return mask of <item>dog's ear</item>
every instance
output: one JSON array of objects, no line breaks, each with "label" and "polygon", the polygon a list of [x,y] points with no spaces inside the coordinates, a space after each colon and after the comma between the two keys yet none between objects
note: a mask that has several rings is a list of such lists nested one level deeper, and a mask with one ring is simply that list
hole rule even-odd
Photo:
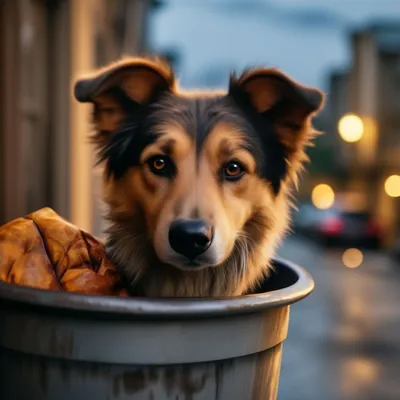
[{"label": "dog's ear", "polygon": [[239,77],[232,76],[230,82],[230,94],[242,99],[245,107],[250,108],[256,113],[265,118],[271,123],[281,142],[285,149],[286,156],[289,160],[292,155],[302,148],[309,135],[309,122],[312,116],[318,112],[322,107],[324,99],[324,95],[317,89],[301,85],[293,80],[283,73],[275,69],[255,69],[257,70],[246,71]]},{"label": "dog's ear", "polygon": [[160,61],[155,61],[142,58],[128,58],[116,62],[95,72],[91,75],[80,79],[75,83],[74,92],[75,98],[81,102],[92,102],[95,106],[94,118],[97,130],[104,132],[112,132],[117,129],[126,112],[129,107],[144,106],[150,103],[162,92],[173,90],[174,82],[174,75],[168,66]]}]

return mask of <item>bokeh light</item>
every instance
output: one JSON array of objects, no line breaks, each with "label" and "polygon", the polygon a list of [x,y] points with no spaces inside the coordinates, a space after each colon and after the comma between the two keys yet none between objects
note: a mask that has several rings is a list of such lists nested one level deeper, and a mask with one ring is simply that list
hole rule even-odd
[{"label": "bokeh light", "polygon": [[340,135],[344,141],[352,143],[360,140],[364,132],[364,125],[362,120],[359,116],[352,114],[345,114],[340,120],[338,124],[338,130]]},{"label": "bokeh light", "polygon": [[390,175],[386,180],[384,185],[385,189],[385,192],[391,197],[400,197],[400,175]]},{"label": "bokeh light", "polygon": [[335,198],[335,194],[333,190],[329,185],[325,184],[320,184],[316,186],[315,186],[312,192],[312,202],[316,208],[326,210],[324,209],[329,209],[334,204]]},{"label": "bokeh light", "polygon": [[353,248],[351,248],[346,250],[343,254],[342,260],[344,265],[349,268],[355,268],[359,267],[362,263],[363,259],[363,254],[359,249]]},{"label": "bokeh light", "polygon": [[340,381],[343,382],[343,398],[355,398],[359,395],[360,387],[372,387],[373,383],[379,380],[381,372],[382,366],[375,358],[362,354],[361,356],[357,355],[347,357],[342,366],[340,373]]}]

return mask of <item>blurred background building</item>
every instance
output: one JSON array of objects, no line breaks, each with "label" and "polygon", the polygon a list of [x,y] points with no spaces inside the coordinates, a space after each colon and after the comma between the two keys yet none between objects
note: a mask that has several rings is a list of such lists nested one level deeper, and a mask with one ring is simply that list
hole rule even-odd
[{"label": "blurred background building", "polygon": [[[364,199],[365,207],[375,215],[384,228],[384,243],[390,246],[395,240],[400,228],[400,211],[399,190],[394,187],[391,194],[384,185],[392,175],[397,176],[400,171],[400,136],[399,132],[400,122],[399,108],[400,104],[400,24],[390,21],[373,23],[352,32],[349,38],[351,53],[351,62],[347,70],[333,72],[330,76],[328,91],[330,95],[327,110],[330,116],[328,132],[337,138],[336,148],[344,179],[342,183],[343,190],[358,192]],[[362,123],[362,135],[352,143],[339,138],[339,124],[342,117],[347,114],[359,117]],[[393,186],[399,185],[398,180],[394,180]]]},{"label": "blurred background building", "polygon": [[100,216],[95,194],[97,189],[98,174],[93,170],[93,153],[87,142],[87,135],[90,129],[89,109],[76,103],[71,96],[71,79],[76,75],[107,63],[123,54],[133,54],[147,51],[148,12],[156,7],[158,3],[139,0],[0,0],[0,7],[0,178],[0,222],[2,223],[47,205],[53,208],[62,215],[86,229],[98,232],[100,228]]}]

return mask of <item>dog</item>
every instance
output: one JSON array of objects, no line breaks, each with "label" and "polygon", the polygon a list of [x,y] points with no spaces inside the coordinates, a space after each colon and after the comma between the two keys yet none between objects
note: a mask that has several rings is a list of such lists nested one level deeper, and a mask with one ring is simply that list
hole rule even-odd
[{"label": "dog", "polygon": [[301,85],[276,68],[250,68],[239,74],[231,74],[228,91],[202,91],[186,92],[179,88],[174,73],[166,63],[159,59],[126,57],[75,81],[74,91],[77,101],[93,103],[94,142],[97,149],[98,162],[103,166],[103,198],[109,223],[106,244],[107,253],[133,294],[151,297],[214,297],[237,296],[249,293],[267,276],[271,267],[270,260],[289,227],[292,189],[297,183],[298,174],[307,158],[305,148],[316,135],[310,120],[323,106],[324,95],[317,89]]}]

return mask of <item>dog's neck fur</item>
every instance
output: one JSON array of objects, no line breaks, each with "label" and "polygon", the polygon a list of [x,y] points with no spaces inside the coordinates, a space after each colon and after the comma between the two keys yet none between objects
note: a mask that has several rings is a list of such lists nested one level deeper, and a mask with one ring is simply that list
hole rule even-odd
[{"label": "dog's neck fur", "polygon": [[262,268],[255,268],[256,250],[253,250],[253,254],[246,254],[244,249],[240,249],[240,245],[236,247],[232,255],[221,265],[217,267],[210,267],[199,270],[185,271],[163,263],[157,258],[149,243],[145,238],[137,239],[140,243],[129,255],[123,253],[127,248],[127,244],[122,244],[129,239],[120,236],[121,232],[112,235],[106,246],[108,256],[116,265],[119,271],[124,278],[132,295],[151,297],[212,297],[241,295],[247,288],[250,282],[250,287],[255,286],[260,278],[260,269],[263,276],[269,269],[269,262],[267,258]]}]

